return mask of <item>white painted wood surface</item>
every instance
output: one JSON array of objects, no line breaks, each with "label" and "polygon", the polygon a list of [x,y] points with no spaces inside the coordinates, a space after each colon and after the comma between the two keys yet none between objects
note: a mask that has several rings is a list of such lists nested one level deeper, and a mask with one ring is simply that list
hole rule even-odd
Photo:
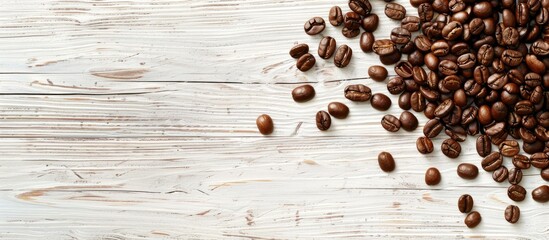
[{"label": "white painted wood surface", "polygon": [[[549,208],[528,198],[517,205],[522,209],[521,221],[513,226],[503,219],[503,208],[512,203],[506,195],[507,184],[496,184],[485,171],[474,181],[461,180],[455,173],[456,166],[463,162],[480,163],[471,138],[464,144],[462,158],[450,160],[438,152],[427,156],[418,155],[414,143],[422,131],[387,133],[378,125],[383,113],[373,110],[370,105],[348,102],[342,95],[343,88],[349,83],[365,83],[376,92],[386,92],[385,85],[366,79],[367,66],[380,63],[374,55],[361,53],[357,39],[345,39],[336,27],[328,26],[325,32],[355,49],[351,66],[342,70],[319,58],[314,69],[306,73],[298,72],[287,52],[296,41],[308,43],[314,53],[320,36],[307,36],[302,29],[303,22],[313,16],[326,17],[330,6],[339,5],[347,11],[346,1],[184,0],[1,0],[0,5],[0,217],[0,239],[284,239],[411,238],[434,239],[446,238],[549,239]],[[335,120],[329,132],[319,132],[314,125],[314,114],[333,100],[345,102],[352,110],[347,120]],[[484,221],[475,229],[467,229],[456,206],[457,197],[465,193],[471,194]],[[316,99],[299,105],[291,100],[290,90],[302,82],[311,82],[317,90]],[[260,136],[255,127],[255,119],[261,112],[273,116],[277,128],[271,137]],[[376,157],[381,150],[392,152],[397,162],[397,171],[387,174],[378,169]],[[383,13],[384,2],[373,0],[374,11],[382,18],[376,37],[385,37],[396,22],[387,19]],[[430,166],[437,166],[443,173],[443,182],[435,188],[423,183],[423,172]],[[544,183],[536,169],[526,170],[523,185],[529,190]],[[399,0],[411,13],[416,11],[404,0]],[[388,113],[399,114],[398,106],[393,106]],[[421,127],[426,120],[420,115]]]}]

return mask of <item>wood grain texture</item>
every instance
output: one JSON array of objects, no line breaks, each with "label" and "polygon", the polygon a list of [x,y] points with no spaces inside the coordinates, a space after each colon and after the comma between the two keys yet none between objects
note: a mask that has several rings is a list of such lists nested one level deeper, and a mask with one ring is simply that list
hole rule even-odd
[{"label": "wood grain texture", "polygon": [[[307,36],[302,29],[303,22],[313,16],[326,17],[329,8],[336,4],[347,10],[346,1],[188,0],[2,0],[0,8],[0,172],[0,239],[340,239],[357,238],[444,239],[448,238],[531,239],[549,239],[548,204],[535,203],[530,197],[520,203],[513,203],[506,195],[507,184],[494,182],[485,171],[474,181],[460,179],[454,171],[459,163],[470,162],[480,166],[471,138],[464,143],[462,156],[454,161],[437,152],[426,156],[418,154],[414,144],[421,131],[388,133],[378,124],[384,114],[401,114],[396,105],[386,112],[378,112],[369,105],[349,102],[342,95],[344,87],[352,83],[366,83],[375,92],[387,93],[386,87],[367,78],[367,66],[380,63],[374,55],[361,53],[357,39],[346,39],[339,34],[340,29],[329,26],[323,34],[335,36],[339,44],[346,43],[355,50],[351,64],[347,69],[337,69],[331,60],[317,59],[317,65],[307,73],[299,72],[287,52],[297,42],[309,43],[313,53],[321,36]],[[335,120],[330,131],[320,132],[315,127],[313,115],[333,100],[347,103],[352,112],[347,120]],[[481,212],[484,221],[475,229],[467,229],[456,206],[457,198],[466,192],[475,198],[475,210]],[[290,90],[304,81],[313,84],[318,94],[312,101],[299,104],[291,101]],[[269,137],[258,135],[254,120],[261,113],[269,113],[275,121],[275,132]],[[371,1],[382,22],[375,36],[382,39],[397,24],[383,15],[384,1]],[[397,162],[396,171],[389,174],[381,172],[376,164],[379,151],[391,151]],[[443,174],[442,183],[434,188],[423,183],[424,170],[431,166],[439,168]],[[508,204],[517,204],[522,212],[520,222],[512,226],[503,219],[503,211]],[[544,183],[536,169],[528,169],[522,183],[529,192]],[[417,11],[404,0],[398,0],[411,14]],[[427,119],[418,113],[421,127]],[[444,136],[433,140],[438,147]]]}]

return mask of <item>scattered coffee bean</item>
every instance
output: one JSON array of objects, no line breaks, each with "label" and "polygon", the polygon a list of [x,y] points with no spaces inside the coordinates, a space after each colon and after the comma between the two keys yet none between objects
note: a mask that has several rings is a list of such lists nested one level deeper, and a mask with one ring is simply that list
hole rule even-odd
[{"label": "scattered coffee bean", "polygon": [[424,125],[423,132],[425,136],[429,138],[433,138],[437,136],[442,131],[444,127],[442,123],[437,119],[431,119]]},{"label": "scattered coffee bean", "polygon": [[457,173],[461,178],[468,179],[475,179],[478,175],[479,171],[477,167],[473,164],[467,163],[463,163],[457,166]]},{"label": "scattered coffee bean", "polygon": [[471,212],[466,216],[464,221],[465,225],[469,228],[474,228],[480,224],[482,218],[481,217],[480,213],[476,211],[472,211],[474,212]]},{"label": "scattered coffee bean", "polygon": [[441,175],[438,169],[433,167],[432,167],[428,169],[427,170],[425,174],[425,183],[428,185],[436,185],[440,183],[441,179]]},{"label": "scattered coffee bean", "polygon": [[506,207],[504,215],[505,219],[510,223],[517,223],[520,217],[520,210],[518,206],[514,205],[510,205]]},{"label": "scattered coffee bean", "polygon": [[514,140],[504,140],[499,146],[499,150],[502,155],[508,157],[512,157],[518,154],[520,150],[518,142]]},{"label": "scattered coffee bean", "polygon": [[377,28],[379,24],[379,18],[377,14],[370,14],[362,19],[361,24],[362,28],[367,32],[374,32]]},{"label": "scattered coffee bean", "polygon": [[483,159],[481,163],[482,167],[485,171],[493,171],[500,167],[502,164],[503,160],[502,155],[498,152],[492,152]]},{"label": "scattered coffee bean", "polygon": [[514,184],[518,184],[521,182],[523,174],[522,173],[521,169],[517,168],[511,168],[508,173],[508,177],[509,183]]},{"label": "scattered coffee bean", "polygon": [[294,88],[292,91],[292,97],[294,101],[299,102],[305,102],[311,100],[315,95],[315,88],[308,84]]},{"label": "scattered coffee bean", "polygon": [[468,213],[472,210],[474,203],[473,197],[468,194],[464,194],[463,196],[462,194],[458,200],[458,208],[460,212],[464,213]]},{"label": "scattered coffee bean", "polygon": [[401,123],[401,127],[405,130],[407,131],[411,131],[415,130],[418,126],[418,120],[414,114],[408,111],[403,111],[400,116],[399,119]]},{"label": "scattered coffee bean", "polygon": [[355,101],[362,102],[370,100],[372,96],[372,93],[370,88],[364,85],[360,84],[357,84],[353,85],[349,85],[345,88],[344,93],[345,97],[351,101]]},{"label": "scattered coffee bean", "polygon": [[434,148],[433,143],[428,137],[419,137],[416,142],[417,151],[423,154],[427,154],[433,152]]},{"label": "scattered coffee bean", "polygon": [[518,185],[511,185],[508,189],[508,193],[507,191],[508,196],[511,200],[519,202],[524,200],[526,196],[526,191],[522,186]]},{"label": "scattered coffee bean", "polygon": [[350,0],[348,4],[351,10],[363,16],[367,16],[371,12],[372,8],[370,3],[369,0]]},{"label": "scattered coffee bean", "polygon": [[508,169],[504,166],[500,166],[500,167],[493,171],[492,177],[494,181],[498,182],[502,182],[506,180],[508,177]]},{"label": "scattered coffee bean", "polygon": [[349,63],[352,57],[352,49],[346,45],[340,45],[342,46],[338,47],[334,57],[334,62],[335,66],[341,68],[346,67]]},{"label": "scattered coffee bean", "polygon": [[325,23],[323,18],[319,17],[313,17],[304,24],[304,28],[305,32],[309,35],[314,35],[318,34],[324,30],[325,28]]},{"label": "scattered coffee bean", "polygon": [[530,161],[531,165],[537,168],[543,169],[549,167],[549,157],[546,153],[542,152],[538,152],[533,154],[530,156]]},{"label": "scattered coffee bean", "polygon": [[530,160],[527,156],[519,154],[513,156],[512,162],[515,167],[521,169],[526,169],[530,168]]},{"label": "scattered coffee bean", "polygon": [[328,106],[328,112],[334,117],[339,119],[343,119],[347,117],[349,113],[349,109],[345,104],[338,102],[331,102]]},{"label": "scattered coffee bean", "polygon": [[370,101],[373,108],[378,110],[381,111],[385,111],[389,109],[392,103],[390,98],[385,95],[381,93],[377,93],[373,95],[372,96],[371,101]]},{"label": "scattered coffee bean", "polygon": [[534,189],[531,194],[533,199],[538,202],[544,203],[549,201],[549,186],[547,185],[543,185]]},{"label": "scattered coffee bean", "polygon": [[261,134],[266,135],[270,134],[273,132],[274,126],[273,122],[270,116],[266,114],[262,114],[256,119],[256,123],[257,127]]},{"label": "scattered coffee bean", "polygon": [[385,15],[390,18],[396,20],[403,20],[406,14],[406,10],[402,5],[395,3],[387,3],[385,7]]},{"label": "scattered coffee bean", "polygon": [[395,162],[393,157],[390,153],[386,152],[381,152],[378,156],[378,163],[381,169],[386,172],[390,172],[394,170],[395,168]]},{"label": "scattered coffee bean", "polygon": [[460,155],[461,151],[461,145],[456,141],[452,139],[447,139],[445,140],[444,140],[441,146],[441,151],[442,149],[443,154],[450,158],[456,158]]},{"label": "scattered coffee bean", "polygon": [[540,175],[545,181],[549,181],[549,168],[546,168],[542,170],[540,174]]},{"label": "scattered coffee bean", "polygon": [[309,70],[315,65],[316,61],[313,55],[307,53],[298,58],[296,65],[299,70],[304,72]]},{"label": "scattered coffee bean", "polygon": [[386,115],[382,118],[381,123],[382,127],[386,130],[390,132],[396,132],[400,129],[401,125],[401,123],[399,119],[392,115]]},{"label": "scattered coffee bean", "polygon": [[323,58],[324,59],[329,59],[334,53],[336,49],[336,40],[333,38],[329,36],[325,36],[325,37],[321,39],[320,44],[319,42],[318,53],[319,57]]},{"label": "scattered coffee bean", "polygon": [[329,14],[329,22],[334,26],[340,26],[343,22],[343,14],[341,8],[338,6],[334,6],[330,9]]},{"label": "scattered coffee bean", "polygon": [[362,33],[359,44],[362,51],[368,53],[373,51],[373,47],[375,40],[373,33],[369,32],[366,32]]},{"label": "scattered coffee bean", "polygon": [[299,58],[309,52],[309,47],[307,44],[301,43],[302,44],[298,44],[291,48],[291,49],[289,53],[291,57],[295,58]]},{"label": "scattered coffee bean", "polygon": [[390,55],[397,51],[398,51],[395,45],[391,40],[387,39],[381,39],[379,40],[375,40],[372,46],[372,48],[373,52],[381,56],[388,55]]},{"label": "scattered coffee bean", "polygon": [[383,81],[387,78],[388,74],[388,72],[386,68],[382,66],[378,65],[373,65],[368,68],[368,74],[370,77],[371,78],[376,81]]},{"label": "scattered coffee bean", "polygon": [[329,114],[327,112],[323,111],[319,111],[316,115],[316,125],[319,130],[324,131],[328,130],[330,128],[331,124],[331,118]]}]

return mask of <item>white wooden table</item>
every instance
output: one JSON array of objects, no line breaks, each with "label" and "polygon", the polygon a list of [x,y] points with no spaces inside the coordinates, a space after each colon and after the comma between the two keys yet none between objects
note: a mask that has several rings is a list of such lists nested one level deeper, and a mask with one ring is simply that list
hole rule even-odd
[{"label": "white wooden table", "polygon": [[[507,183],[496,184],[484,170],[475,181],[461,180],[454,171],[461,162],[481,163],[470,137],[463,146],[462,156],[456,160],[448,159],[438,151],[425,157],[416,152],[415,141],[422,131],[387,133],[378,123],[385,113],[400,114],[401,110],[395,105],[387,112],[378,112],[369,105],[350,102],[343,97],[343,88],[350,83],[364,83],[377,92],[387,93],[385,85],[367,79],[367,67],[380,62],[373,54],[363,54],[358,46],[358,39],[345,39],[338,28],[328,25],[323,34],[334,36],[339,44],[348,43],[354,50],[352,63],[345,69],[337,69],[331,60],[317,59],[317,65],[307,73],[299,72],[287,51],[297,42],[308,43],[315,55],[320,36],[308,36],[303,31],[303,22],[316,15],[326,18],[331,5],[338,5],[348,12],[347,1],[307,0],[295,1],[237,0],[1,0],[0,5],[0,222],[0,239],[277,239],[418,238],[429,239],[452,238],[501,238],[547,239],[549,235],[549,205],[534,202],[529,195],[525,201],[517,204],[522,210],[520,222],[512,226],[503,219],[504,207],[513,203],[506,195]],[[329,132],[320,132],[315,128],[314,115],[332,101],[340,101],[349,105],[352,114],[345,120],[335,120]],[[457,198],[466,192],[475,198],[475,209],[483,215],[483,222],[475,229],[467,229],[463,223],[464,215],[457,210]],[[292,102],[290,90],[304,81],[313,84],[317,91],[316,99],[302,104]],[[272,136],[264,137],[257,133],[255,118],[262,113],[271,114],[277,127]],[[384,1],[372,0],[372,5],[382,21],[375,37],[382,38],[397,24],[383,15]],[[377,154],[382,150],[392,152],[397,162],[397,170],[389,174],[381,172],[377,164]],[[431,188],[423,184],[424,170],[435,165],[443,174],[442,184]],[[543,183],[537,169],[528,169],[522,182],[529,192]],[[413,14],[417,11],[405,0],[399,0]],[[419,113],[421,128],[426,119]],[[438,149],[443,137],[434,140]]]}]

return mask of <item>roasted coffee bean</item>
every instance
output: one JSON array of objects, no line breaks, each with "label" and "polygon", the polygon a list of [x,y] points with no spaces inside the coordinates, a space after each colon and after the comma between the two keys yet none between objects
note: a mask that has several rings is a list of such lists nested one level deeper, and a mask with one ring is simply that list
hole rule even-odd
[{"label": "roasted coffee bean", "polygon": [[476,106],[470,106],[463,111],[461,123],[462,125],[466,125],[471,123],[475,121],[477,119],[478,109]]},{"label": "roasted coffee bean", "polygon": [[443,60],[439,62],[438,68],[439,72],[444,75],[447,76],[453,75],[457,74],[457,73],[459,69],[456,63],[452,61],[448,60]]},{"label": "roasted coffee bean", "polygon": [[428,3],[423,3],[418,6],[418,15],[422,23],[423,22],[429,22],[433,19],[434,13],[433,7],[432,7],[431,3],[426,2]]},{"label": "roasted coffee bean", "polygon": [[441,180],[441,175],[438,169],[433,167],[432,167],[428,169],[427,170],[425,174],[425,183],[430,186],[439,184]]},{"label": "roasted coffee bean", "polygon": [[346,12],[344,16],[344,27],[350,30],[357,30],[360,28],[361,22],[361,16],[358,14],[354,12]]},{"label": "roasted coffee bean", "polygon": [[512,162],[515,167],[521,169],[526,169],[530,168],[531,162],[530,164],[530,159],[526,156],[524,155],[518,154],[514,156],[513,157]]},{"label": "roasted coffee bean", "polygon": [[437,136],[442,131],[444,127],[440,120],[436,119],[432,119],[428,121],[427,122],[424,126],[423,131],[424,135],[429,138],[433,138]]},{"label": "roasted coffee bean", "polygon": [[342,68],[347,66],[351,60],[352,56],[352,49],[346,45],[340,45],[342,46],[338,47],[335,53],[334,59],[334,63],[336,67]]},{"label": "roasted coffee bean", "polygon": [[361,35],[359,44],[362,51],[368,53],[373,51],[373,46],[375,39],[373,33],[369,32],[365,32]]},{"label": "roasted coffee bean", "polygon": [[402,61],[397,64],[396,64],[394,68],[395,72],[396,73],[400,76],[404,78],[411,78],[413,73],[413,67],[409,62],[405,61]]},{"label": "roasted coffee bean", "polygon": [[416,51],[415,43],[413,41],[409,41],[409,42],[405,44],[400,47],[400,51],[396,51],[404,54],[410,54],[415,51]]},{"label": "roasted coffee bean", "polygon": [[487,125],[493,122],[493,119],[491,113],[491,108],[487,105],[483,105],[479,107],[478,114],[478,121],[483,125]]},{"label": "roasted coffee bean", "polygon": [[[475,35],[479,35],[484,32],[485,28],[485,25],[482,19],[480,18],[473,18],[468,24],[471,34]],[[461,22],[462,24],[465,22]]]},{"label": "roasted coffee bean", "polygon": [[519,202],[524,200],[526,196],[527,191],[521,186],[519,185],[511,185],[508,189],[507,193],[509,198],[514,201],[515,201]]},{"label": "roasted coffee bean", "polygon": [[411,108],[410,97],[411,99],[411,93],[407,92],[403,92],[399,97],[398,104],[401,109],[406,110],[410,110]]},{"label": "roasted coffee bean", "polygon": [[495,55],[494,50],[492,46],[488,44],[484,44],[478,49],[477,54],[477,61],[481,64],[485,66],[489,66],[492,64]]},{"label": "roasted coffee bean", "polygon": [[[426,52],[430,50],[432,46],[432,42],[431,41],[427,36],[423,35],[418,35],[418,36],[414,38],[414,43],[417,49],[422,50],[420,51]],[[435,55],[431,53],[431,54],[433,58],[438,60]],[[426,64],[427,63],[427,59],[425,59]],[[427,57],[428,54],[424,55]]]},{"label": "roasted coffee bean", "polygon": [[[469,16],[469,14],[465,11],[459,11],[461,12],[457,12],[452,15],[451,16],[449,20],[452,21],[456,21],[462,24],[465,24],[464,27],[469,27],[466,22],[468,20]],[[438,15],[441,16],[445,16],[443,15]],[[482,24],[484,24],[483,22]],[[481,21],[482,23],[482,20]]]},{"label": "roasted coffee bean", "polygon": [[386,115],[382,118],[381,123],[382,127],[386,130],[390,132],[396,132],[400,129],[401,125],[401,123],[399,119],[392,115]]},{"label": "roasted coffee bean", "polygon": [[540,141],[536,141],[532,143],[523,142],[523,148],[522,146],[523,151],[529,154],[533,154],[540,151],[543,151],[544,147],[545,147],[543,143]]},{"label": "roasted coffee bean", "polygon": [[464,221],[465,225],[469,228],[474,228],[479,225],[482,219],[480,213],[476,211],[472,211],[474,212],[471,212],[466,216]]},{"label": "roasted coffee bean", "polygon": [[421,88],[420,87],[413,79],[406,79],[404,80],[405,84],[405,87],[406,91],[413,92],[419,92],[417,91]]},{"label": "roasted coffee bean", "polygon": [[256,124],[258,129],[260,133],[264,135],[268,135],[272,133],[274,129],[274,125],[272,119],[269,115],[265,114],[261,114],[256,120]]},{"label": "roasted coffee bean", "polygon": [[347,117],[349,113],[349,109],[345,104],[338,102],[331,102],[328,106],[328,112],[334,117],[339,119],[343,119]]},{"label": "roasted coffee bean", "polygon": [[404,81],[402,77],[398,76],[397,76],[390,79],[387,84],[387,88],[390,93],[395,95],[398,94],[402,93],[405,90],[406,86]]},{"label": "roasted coffee bean", "polygon": [[503,88],[507,83],[507,79],[508,79],[505,74],[497,73],[495,73],[489,76],[487,80],[488,87],[490,87],[490,89],[497,90],[499,90]]},{"label": "roasted coffee bean", "polygon": [[519,26],[526,26],[529,20],[529,10],[527,4],[524,2],[519,2],[517,5],[517,10],[516,8],[515,14],[516,20]]},{"label": "roasted coffee bean", "polygon": [[292,90],[292,97],[294,101],[299,102],[305,102],[311,100],[315,95],[315,88],[310,85],[306,84],[295,88]]},{"label": "roasted coffee bean", "polygon": [[361,102],[368,101],[372,97],[372,93],[370,88],[364,85],[360,84],[356,84],[354,85],[349,85],[345,88],[344,93],[345,97],[350,100],[352,101],[356,101]]},{"label": "roasted coffee bean", "polygon": [[523,174],[521,170],[522,169],[516,168],[512,168],[509,170],[508,177],[509,183],[514,184],[518,184],[521,182]]},{"label": "roasted coffee bean", "polygon": [[378,40],[375,40],[372,47],[373,51],[377,54],[381,56],[388,55],[390,55],[397,51],[396,47],[393,42],[389,39],[382,39]]},{"label": "roasted coffee bean", "polygon": [[463,213],[467,213],[471,211],[473,207],[474,203],[474,202],[473,198],[469,195],[468,194],[464,194],[463,196],[462,194],[458,200],[458,207],[459,211]]},{"label": "roasted coffee bean", "polygon": [[530,52],[536,55],[541,56],[545,56],[549,55],[549,42],[544,41],[540,39],[540,40],[535,41],[530,47]]},{"label": "roasted coffee bean", "polygon": [[531,165],[537,168],[543,169],[549,167],[549,157],[547,154],[547,153],[542,152],[538,152],[533,154],[530,156],[530,161]]},{"label": "roasted coffee bean", "polygon": [[503,122],[498,122],[488,127],[485,132],[490,137],[499,135],[505,131],[505,123]]},{"label": "roasted coffee bean", "polygon": [[544,74],[546,73],[546,69],[545,64],[536,57],[536,55],[531,54],[527,54],[525,58],[525,61],[529,69],[534,72],[538,74]]},{"label": "roasted coffee bean", "polygon": [[519,43],[520,38],[519,37],[519,33],[517,29],[513,27],[506,27],[502,32],[502,44],[508,46],[512,47],[516,47]]},{"label": "roasted coffee bean", "polygon": [[472,53],[467,53],[459,56],[457,60],[457,64],[460,69],[470,69],[474,67],[476,63],[476,58],[474,54]]},{"label": "roasted coffee bean", "polygon": [[[442,86],[450,91],[454,91],[459,90],[462,84],[462,81],[460,77],[456,75],[449,75],[451,76],[446,76],[440,83]],[[443,91],[441,90],[439,85],[439,90]]]},{"label": "roasted coffee bean", "polygon": [[420,50],[416,50],[408,54],[408,58],[407,59],[413,66],[418,67],[424,65],[424,56],[423,52],[419,51]]},{"label": "roasted coffee bean", "polygon": [[410,32],[417,32],[420,28],[420,21],[419,17],[415,16],[406,16],[401,22],[401,27],[409,31]]},{"label": "roasted coffee bean", "polygon": [[378,28],[379,22],[379,18],[377,14],[370,14],[362,19],[361,24],[362,28],[366,31],[369,32],[373,32]]},{"label": "roasted coffee bean", "polygon": [[463,32],[463,26],[460,22],[456,21],[452,21],[445,25],[443,29],[442,30],[442,35],[444,39],[449,40],[454,40],[462,36]]},{"label": "roasted coffee bean", "polygon": [[392,53],[388,55],[385,55],[379,56],[380,61],[385,65],[391,65],[396,63],[399,62],[402,56],[401,52],[397,50],[396,51],[396,47],[395,47],[395,51]]},{"label": "roasted coffee bean", "polygon": [[390,172],[394,170],[395,168],[395,162],[393,157],[390,153],[386,152],[381,152],[378,156],[378,163],[381,169],[385,172]]},{"label": "roasted coffee bean", "polygon": [[418,91],[416,91],[412,93],[411,98],[411,105],[413,110],[417,112],[423,112],[421,111],[425,110],[426,104],[424,96]]},{"label": "roasted coffee bean", "polygon": [[298,58],[308,53],[309,49],[309,47],[307,44],[301,43],[302,44],[298,44],[291,48],[291,49],[289,52],[290,56],[294,58]]},{"label": "roasted coffee bean", "polygon": [[475,179],[478,175],[479,171],[477,167],[473,164],[467,163],[463,163],[457,166],[457,173],[461,178],[468,179]]},{"label": "roasted coffee bean", "polygon": [[[493,102],[491,109],[490,108],[490,113],[492,117],[495,121],[504,121],[507,119],[508,111],[507,106],[502,102],[495,102],[494,104]],[[499,96],[496,95],[494,96],[497,100]],[[494,91],[492,92],[496,93],[496,91]]]},{"label": "roasted coffee bean", "polygon": [[346,37],[347,38],[353,38],[359,35],[360,34],[360,30],[359,28],[355,29],[351,29],[346,27],[343,27],[342,30],[342,35]]},{"label": "roasted coffee bean", "polygon": [[460,155],[461,151],[461,146],[458,142],[453,139],[447,139],[445,140],[444,140],[441,146],[441,151],[442,149],[443,154],[450,158],[456,158]]},{"label": "roasted coffee bean", "polygon": [[542,170],[540,174],[540,175],[545,181],[549,181],[549,168],[546,168]]},{"label": "roasted coffee bean", "polygon": [[442,118],[450,114],[455,106],[453,101],[451,100],[453,99],[447,99],[438,105],[438,106],[435,110],[435,116],[441,118]]},{"label": "roasted coffee bean", "polygon": [[401,20],[405,17],[406,13],[406,9],[401,5],[396,3],[387,3],[385,7],[385,15],[390,18],[396,20]]},{"label": "roasted coffee bean", "polygon": [[508,169],[504,166],[500,166],[500,167],[493,171],[492,176],[493,180],[497,182],[501,182],[505,181],[508,177]]},{"label": "roasted coffee bean", "polygon": [[483,159],[481,163],[482,167],[485,171],[493,171],[500,167],[502,164],[503,160],[502,155],[498,152],[492,152]]},{"label": "roasted coffee bean", "polygon": [[414,114],[408,111],[403,111],[400,116],[399,121],[400,119],[401,126],[404,130],[408,131],[412,131],[416,129],[418,125],[418,120]]},{"label": "roasted coffee bean", "polygon": [[531,132],[537,125],[538,127],[538,123],[535,117],[531,115],[525,115],[527,116],[523,116],[522,119],[521,123],[523,127],[530,130]]},{"label": "roasted coffee bean", "polygon": [[436,104],[432,103],[427,103],[424,110],[424,115],[429,119],[434,119],[435,117],[434,112],[437,106]]},{"label": "roasted coffee bean", "polygon": [[520,217],[520,210],[518,206],[514,205],[510,205],[506,207],[504,215],[505,219],[510,223],[517,223]]},{"label": "roasted coffee bean", "polygon": [[334,26],[339,26],[343,23],[344,19],[343,18],[343,14],[341,8],[338,6],[334,6],[330,9],[329,14],[329,22]]},{"label": "roasted coffee bean", "polygon": [[[428,80],[428,78],[427,74],[423,68],[418,66],[414,66],[412,70],[412,72],[413,78],[416,83],[420,85],[426,85]],[[434,92],[432,93],[433,98],[429,98],[426,94],[425,97],[429,100],[434,101],[438,100],[439,95],[438,92],[429,88],[424,88]],[[421,86],[420,89],[421,91]]]},{"label": "roasted coffee bean", "polygon": [[318,54],[320,58],[326,59],[330,58],[332,56],[336,49],[336,40],[333,38],[329,36],[324,36],[326,37],[322,38],[319,44],[318,50]]},{"label": "roasted coffee bean", "polygon": [[304,24],[304,28],[305,32],[309,35],[314,35],[318,34],[324,30],[325,28],[325,23],[323,18],[319,17],[313,17]]},{"label": "roasted coffee bean", "polygon": [[309,70],[315,65],[316,61],[316,60],[312,54],[306,53],[299,58],[296,63],[296,66],[300,71],[304,72]]},{"label": "roasted coffee bean", "polygon": [[533,143],[537,141],[537,137],[532,132],[527,129],[523,127],[519,129],[519,135],[524,142],[525,143]]},{"label": "roasted coffee bean", "polygon": [[459,89],[454,92],[453,99],[455,105],[460,107],[463,108],[467,105],[467,96],[464,90],[463,89]]},{"label": "roasted coffee bean", "polygon": [[429,0],[411,0],[409,1],[412,6],[417,8],[420,4],[425,3],[427,3],[431,1]]},{"label": "roasted coffee bean", "polygon": [[388,72],[386,68],[382,66],[378,65],[373,65],[368,68],[368,74],[370,77],[371,78],[376,81],[383,81],[387,78],[388,74]]},{"label": "roasted coffee bean", "polygon": [[486,18],[490,16],[492,16],[492,5],[487,1],[482,1],[484,2],[476,3],[473,6],[473,14],[478,17],[481,18]]},{"label": "roasted coffee bean", "polygon": [[371,13],[372,7],[369,1],[367,0],[350,0],[348,4],[350,9],[354,12],[363,16],[366,16]]},{"label": "roasted coffee bean", "polygon": [[401,27],[396,27],[391,31],[390,38],[395,44],[405,44],[409,42],[411,38],[411,33],[407,30]]},{"label": "roasted coffee bean", "polygon": [[499,150],[502,155],[508,157],[512,157],[518,154],[520,150],[520,148],[518,142],[514,140],[504,140],[499,146]]},{"label": "roasted coffee bean", "polygon": [[523,60],[523,58],[522,53],[521,53],[518,51],[510,49],[506,49],[501,56],[501,59],[505,65],[512,67],[515,67],[519,65]]},{"label": "roasted coffee bean", "polygon": [[377,93],[373,95],[371,99],[371,104],[373,108],[378,110],[381,111],[385,111],[389,109],[392,103],[390,98],[385,95],[381,93]]},{"label": "roasted coffee bean", "polygon": [[467,137],[467,133],[465,129],[461,126],[457,125],[458,126],[450,126],[446,127],[445,132],[450,138],[454,140],[459,142],[463,142],[465,141]]},{"label": "roasted coffee bean", "polygon": [[319,111],[316,115],[316,125],[319,130],[324,131],[328,130],[330,128],[331,124],[331,118],[329,114],[327,112],[323,111]]}]

